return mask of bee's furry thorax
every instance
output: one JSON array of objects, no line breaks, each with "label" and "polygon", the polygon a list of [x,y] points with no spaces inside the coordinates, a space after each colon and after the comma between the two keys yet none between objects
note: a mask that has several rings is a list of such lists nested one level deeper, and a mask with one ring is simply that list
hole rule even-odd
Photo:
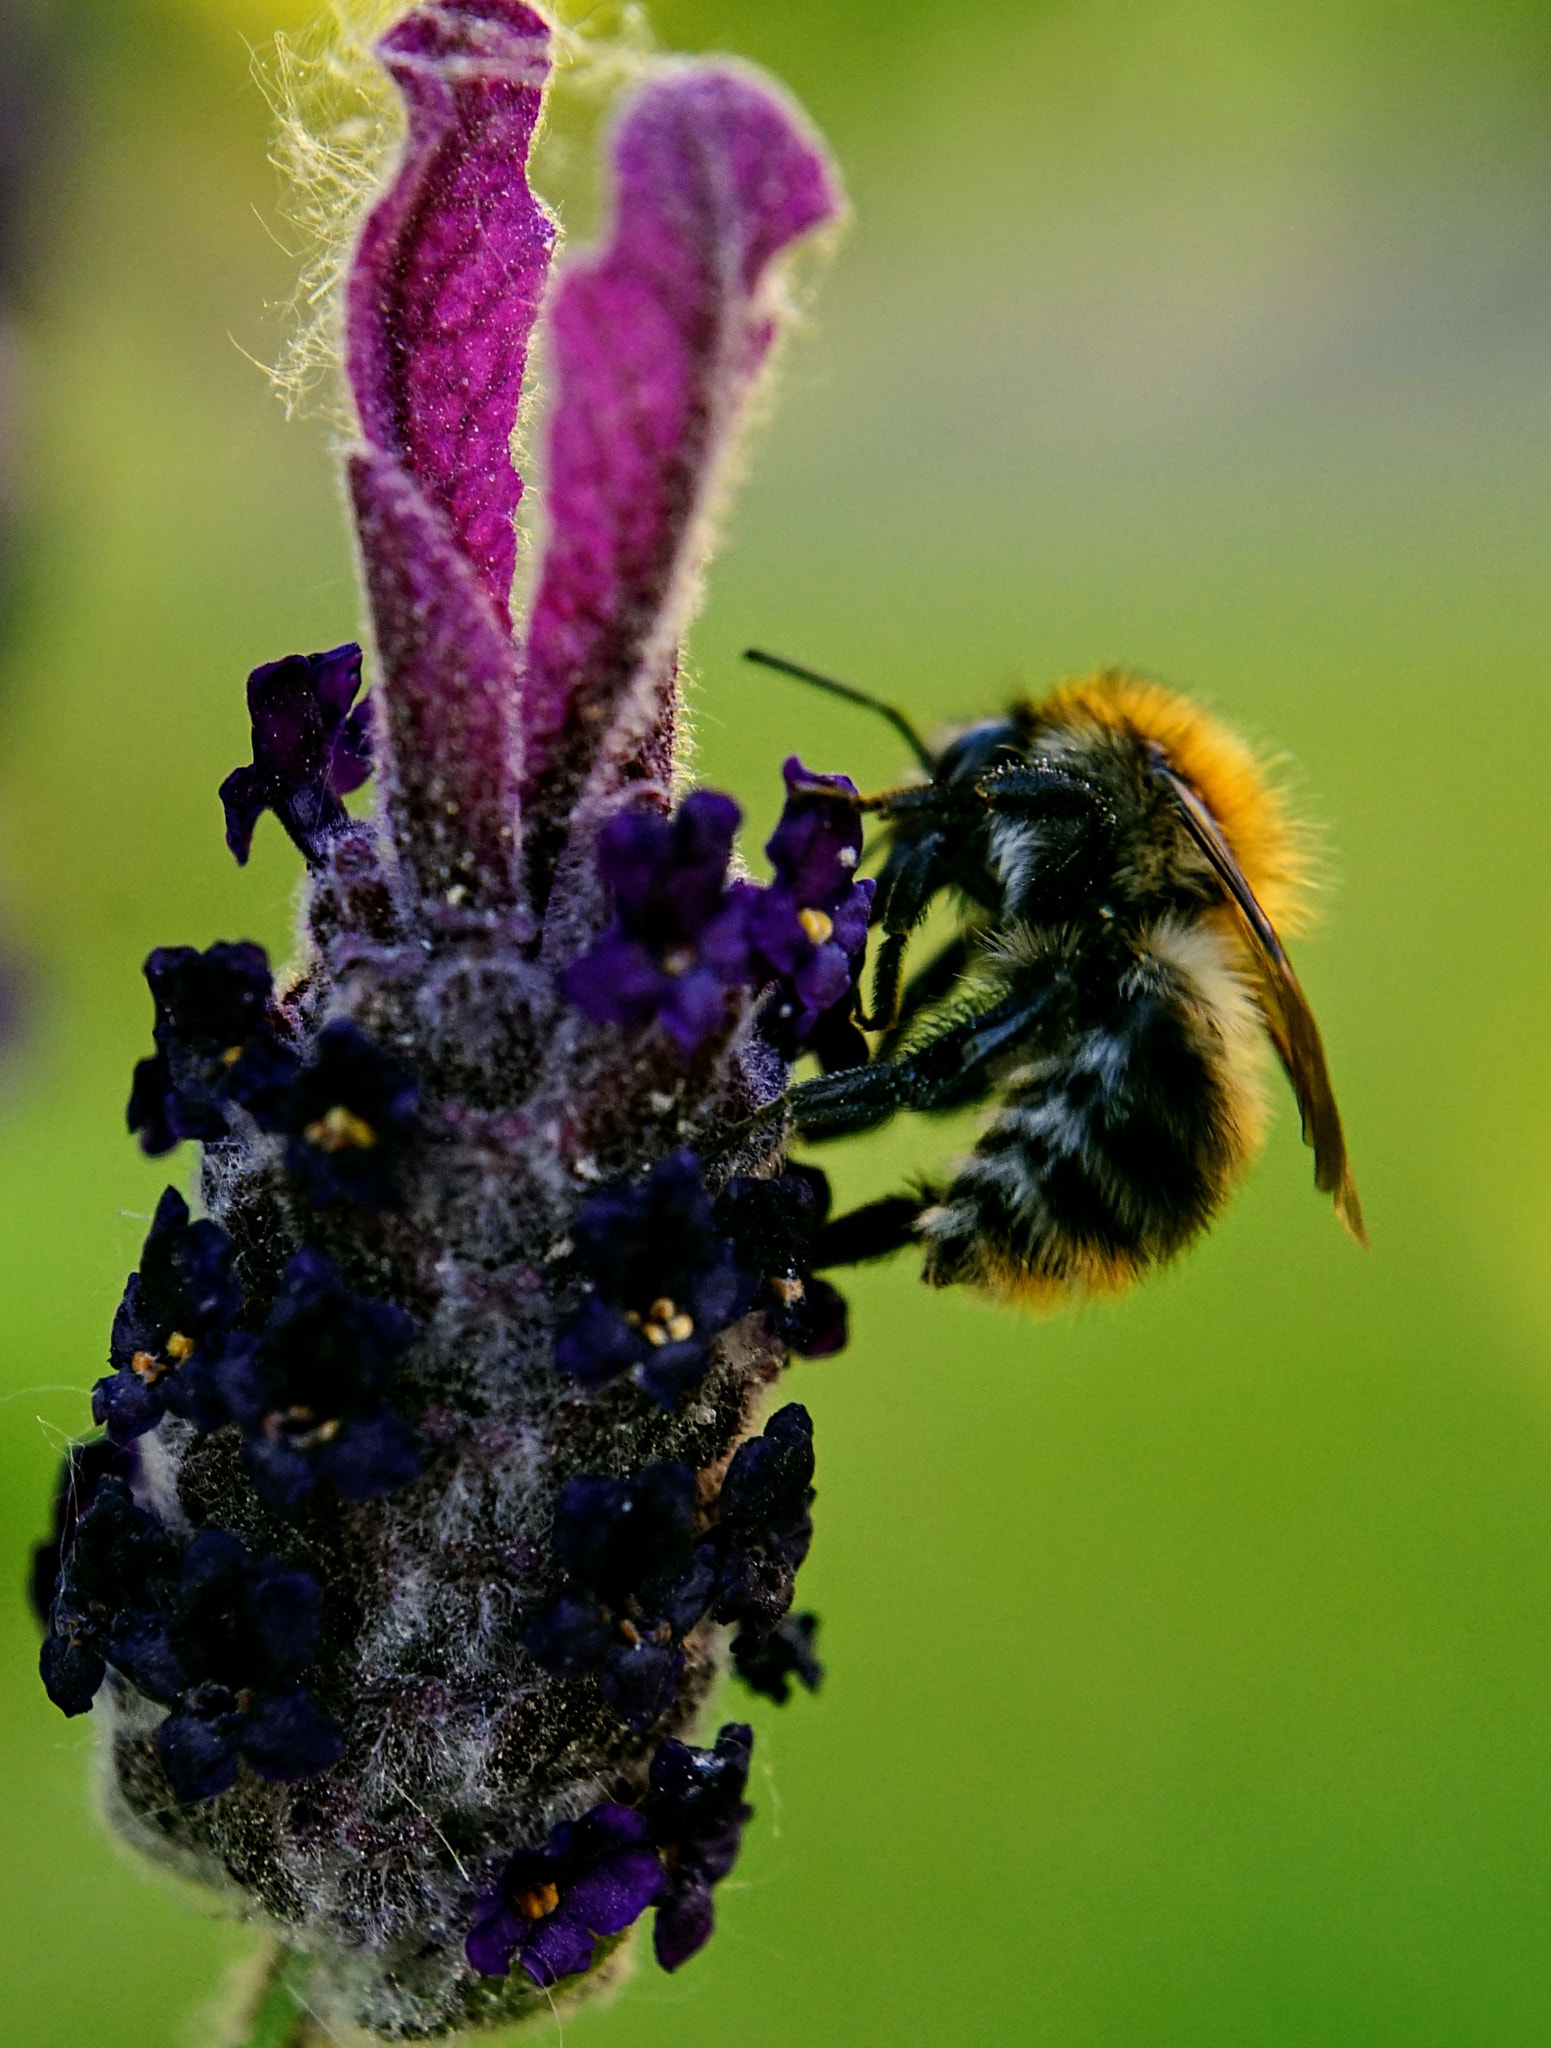
[{"label": "bee's furry thorax", "polygon": [[1125,849],[1120,876],[1141,896],[1183,873],[1199,883],[1207,875],[1202,859],[1150,768],[1149,749],[1156,747],[1176,772],[1192,785],[1216,822],[1256,896],[1280,931],[1298,931],[1305,915],[1309,880],[1298,833],[1281,796],[1248,744],[1181,694],[1121,671],[1108,671],[1062,686],[1045,701],[1024,707],[1031,750],[1078,766],[1117,807],[1117,834],[1123,839],[1128,826],[1147,840],[1147,849]]}]

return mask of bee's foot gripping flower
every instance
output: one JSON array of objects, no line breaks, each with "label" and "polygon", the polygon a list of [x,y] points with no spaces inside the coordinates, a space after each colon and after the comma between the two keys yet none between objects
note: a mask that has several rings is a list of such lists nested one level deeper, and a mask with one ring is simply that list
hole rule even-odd
[{"label": "bee's foot gripping flower", "polygon": [[[107,1439],[73,1453],[54,1542],[38,1554],[44,1678],[58,1706],[104,1724],[113,1821],[136,1846],[213,1885],[295,1954],[320,2023],[407,2040],[508,2021],[595,1974],[650,1905],[661,1963],[675,1969],[702,1945],[745,1822],[750,1730],[730,1723],[710,1750],[686,1741],[736,1638],[738,1668],[767,1695],[816,1681],[811,1617],[787,1618],[812,1531],[812,1424],[795,1403],[751,1434],[790,1345],[817,1355],[844,1342],[844,1303],[810,1268],[829,1198],[820,1174],[781,1167],[774,1103],[789,1055],[850,1015],[869,885],[855,882],[856,808],[801,771],[761,889],[730,871],[737,806],[707,791],[677,802],[680,655],[726,454],[781,321],[780,257],[839,205],[825,157],[793,108],[749,72],[706,62],[648,72],[616,123],[609,238],[547,285],[555,229],[523,176],[550,61],[547,25],[518,0],[432,0],[404,14],[379,47],[408,113],[402,159],[359,236],[343,317],[360,437],[347,458],[376,658],[367,700],[355,643],[263,665],[248,682],[254,757],[222,785],[229,844],[242,861],[268,809],[307,859],[306,956],[278,984],[256,944],[163,948],[148,960],[156,1049],[137,1069],[128,1121],[149,1154],[201,1143],[204,1219],[168,1190],[127,1288],[94,1404]],[[510,615],[520,483],[509,457],[530,337],[543,300],[556,405],[547,430],[547,544],[525,628]],[[353,819],[342,801],[376,768],[377,814]]]}]

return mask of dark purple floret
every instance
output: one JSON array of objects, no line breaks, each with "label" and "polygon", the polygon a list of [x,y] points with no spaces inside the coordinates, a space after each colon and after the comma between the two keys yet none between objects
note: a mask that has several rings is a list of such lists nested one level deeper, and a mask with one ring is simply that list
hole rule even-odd
[{"label": "dark purple floret", "polygon": [[598,841],[598,871],[613,893],[616,917],[589,952],[567,966],[560,978],[562,993],[594,1021],[637,1030],[659,1021],[686,1057],[720,1029],[727,1018],[727,990],[752,978],[745,926],[752,891],[726,887],[727,866],[741,813],[731,798],[709,790],[690,793],[671,820],[643,807],[620,812],[605,825]]},{"label": "dark purple floret", "polygon": [[653,1726],[675,1705],[686,1658],[667,1621],[657,1620],[647,1631],[625,1618],[618,1624],[626,1640],[611,1647],[599,1676],[599,1687],[607,1701],[626,1728],[639,1732]]},{"label": "dark purple floret", "polygon": [[344,1019],[326,1025],[319,1034],[313,1059],[296,1077],[273,1121],[289,1133],[287,1162],[309,1197],[321,1207],[343,1200],[380,1211],[398,1206],[397,1170],[414,1124],[419,1091],[414,1075],[353,1023]]},{"label": "dark purple floret", "polygon": [[714,1612],[718,1621],[739,1623],[756,1636],[773,1628],[791,1608],[796,1573],[811,1547],[814,1461],[811,1418],[803,1405],[792,1403],[773,1414],[760,1437],[749,1439],[738,1449],[729,1466],[719,1499],[719,1531],[723,1548]]},{"label": "dark purple floret", "polygon": [[525,1647],[543,1667],[570,1678],[594,1673],[605,1696],[628,1728],[649,1728],[674,1704],[684,1661],[681,1641],[713,1605],[718,1620],[739,1623],[756,1637],[774,1628],[791,1604],[796,1573],[811,1543],[812,1426],[806,1410],[793,1403],[772,1417],[763,1434],[738,1448],[722,1484],[715,1530],[699,1536],[695,1472],[681,1461],[661,1461],[629,1479],[582,1475],[565,1483],[557,1502],[553,1541],[569,1576],[558,1597],[522,1631]]},{"label": "dark purple floret", "polygon": [[696,1543],[696,1478],[687,1464],[665,1460],[627,1480],[590,1476],[573,1477],[561,1490],[556,1509],[554,1546],[569,1575],[565,1590],[522,1633],[526,1648],[547,1669],[570,1677],[596,1672],[604,1695],[629,1728],[650,1727],[673,1704],[684,1660],[680,1640],[704,1615],[717,1580],[713,1547]]},{"label": "dark purple floret", "polygon": [[216,1372],[244,1300],[227,1234],[209,1220],[190,1222],[188,1204],[170,1186],[162,1195],[142,1251],[139,1270],[131,1275],[114,1321],[110,1346],[111,1373],[97,1382],[92,1395],[93,1416],[115,1442],[125,1443],[155,1426],[166,1411],[180,1415],[209,1431],[228,1419]]},{"label": "dark purple floret", "polygon": [[674,1971],[702,1948],[714,1929],[713,1886],[728,1874],[736,1862],[744,1829],[754,1812],[744,1801],[754,1735],[747,1724],[724,1724],[712,1750],[665,1739],[652,1758],[645,1814],[651,1837],[661,1853],[667,1878],[656,1908],[653,1944],[658,1962],[665,1971]]},{"label": "dark purple floret", "polygon": [[90,1507],[103,1480],[116,1476],[132,1487],[138,1468],[138,1454],[132,1445],[116,1445],[106,1436],[72,1444],[63,1459],[56,1485],[51,1536],[34,1548],[30,1581],[30,1600],[38,1619],[46,1625],[58,1588],[59,1576],[70,1553],[78,1524]]},{"label": "dark purple floret", "polygon": [[143,1693],[172,1709],[158,1731],[157,1748],[179,1799],[187,1804],[216,1796],[234,1782],[239,1756],[259,1778],[291,1782],[315,1775],[341,1756],[344,1736],[296,1681],[316,1654],[322,1594],[310,1573],[286,1569],[276,1558],[255,1563],[237,1537],[221,1529],[196,1534],[184,1557],[176,1587],[162,1610],[141,1615],[116,1639],[112,1660]]},{"label": "dark purple floret", "polygon": [[262,1122],[296,1072],[297,1061],[277,1037],[270,1013],[272,979],[266,952],[253,942],[220,943],[203,952],[191,947],[156,948],[143,968],[155,1003],[155,1055],[137,1064],[128,1111],[129,1129],[139,1132],[142,1149],[153,1156],[190,1137],[212,1143],[228,1135],[228,1105],[248,1107]]},{"label": "dark purple floret", "polygon": [[653,1464],[629,1480],[581,1475],[566,1482],[557,1500],[554,1531],[555,1550],[574,1581],[613,1605],[622,1606],[645,1588],[676,1579],[690,1560],[696,1529],[696,1478],[689,1466],[677,1460]]},{"label": "dark purple floret", "polygon": [[823,1667],[816,1654],[815,1643],[819,1623],[817,1615],[809,1612],[786,1617],[765,1635],[753,1630],[741,1630],[732,1641],[731,1654],[735,1672],[752,1690],[782,1705],[787,1704],[793,1679],[812,1692],[817,1690],[823,1678]]},{"label": "dark purple floret", "polygon": [[420,1459],[413,1433],[384,1397],[400,1357],[417,1333],[413,1319],[396,1305],[351,1295],[331,1260],[306,1247],[291,1258],[265,1329],[249,1346],[230,1349],[219,1371],[220,1386],[229,1410],[242,1429],[249,1467],[260,1495],[281,1512],[293,1512],[317,1486],[327,1481],[345,1498],[364,1501],[398,1489],[419,1477]]},{"label": "dark purple floret", "polygon": [[601,1601],[585,1592],[565,1592],[521,1631],[524,1645],[539,1664],[560,1677],[575,1678],[599,1671],[616,1640],[613,1614]]},{"label": "dark purple floret", "polygon": [[271,809],[311,865],[320,865],[330,840],[349,822],[341,798],[361,786],[372,772],[371,700],[364,698],[350,709],[361,687],[361,648],[353,642],[322,653],[290,656],[254,669],[247,680],[247,699],[252,729],[253,763],[231,771],[218,792],[225,810],[227,843],[240,864],[247,863],[256,822],[266,809]]},{"label": "dark purple floret", "polygon": [[589,1386],[601,1386],[628,1371],[654,1399],[669,1408],[705,1375],[711,1337],[747,1313],[757,1290],[753,1277],[740,1266],[732,1243],[718,1231],[696,1155],[684,1149],[664,1158],[640,1184],[595,1195],[579,1210],[574,1227],[575,1249],[595,1288],[558,1334],[554,1359],[559,1370]]},{"label": "dark purple floret", "polygon": [[860,1064],[868,1058],[868,1048],[854,1020],[855,992],[865,952],[874,881],[855,879],[863,838],[857,788],[848,777],[809,772],[794,754],[783,765],[788,795],[780,821],[765,848],[777,878],[748,905],[747,932],[763,979],[776,981],[760,1013],[760,1031],[788,1059],[811,1050],[830,1068]]},{"label": "dark purple floret", "polygon": [[735,1244],[739,1263],[763,1282],[757,1302],[780,1337],[802,1357],[828,1356],[843,1349],[848,1339],[847,1304],[835,1287],[810,1271],[813,1242],[829,1214],[831,1197],[828,1179],[818,1168],[791,1163],[774,1179],[734,1178],[715,1203],[716,1220]]},{"label": "dark purple floret", "polygon": [[642,1816],[628,1807],[604,1803],[574,1821],[558,1823],[542,1848],[517,1850],[493,1887],[480,1897],[465,1952],[472,1967],[487,1977],[507,1976],[515,1958],[536,1986],[548,1987],[591,1967],[596,1939],[622,1933],[658,1896],[664,1884],[663,1868]]},{"label": "dark purple floret", "polygon": [[122,1666],[129,1641],[145,1620],[165,1604],[178,1568],[178,1549],[159,1519],[136,1505],[122,1477],[102,1477],[90,1506],[79,1518],[49,1614],[49,1629],[40,1654],[40,1671],[51,1701],[69,1716],[86,1713],[104,1679],[106,1663]]}]

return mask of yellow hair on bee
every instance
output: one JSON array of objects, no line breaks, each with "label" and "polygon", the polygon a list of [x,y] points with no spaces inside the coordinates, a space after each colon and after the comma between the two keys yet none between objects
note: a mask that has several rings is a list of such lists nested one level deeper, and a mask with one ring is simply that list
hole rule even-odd
[{"label": "yellow hair on bee", "polygon": [[1280,932],[1297,932],[1305,922],[1310,884],[1303,836],[1288,814],[1284,800],[1245,741],[1179,693],[1120,671],[1107,671],[1062,686],[1034,708],[1041,726],[1089,724],[1113,731],[1133,730],[1162,748],[1175,770],[1192,784],[1215,819],[1256,896]]}]

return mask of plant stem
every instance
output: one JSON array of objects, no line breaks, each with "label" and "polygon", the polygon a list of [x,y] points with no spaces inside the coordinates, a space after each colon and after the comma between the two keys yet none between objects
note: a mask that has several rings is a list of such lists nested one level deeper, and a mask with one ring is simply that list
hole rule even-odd
[{"label": "plant stem", "polygon": [[263,1962],[222,2040],[221,2048],[318,2048],[324,2040],[301,1997],[309,1969],[308,1961],[277,1947]]}]

